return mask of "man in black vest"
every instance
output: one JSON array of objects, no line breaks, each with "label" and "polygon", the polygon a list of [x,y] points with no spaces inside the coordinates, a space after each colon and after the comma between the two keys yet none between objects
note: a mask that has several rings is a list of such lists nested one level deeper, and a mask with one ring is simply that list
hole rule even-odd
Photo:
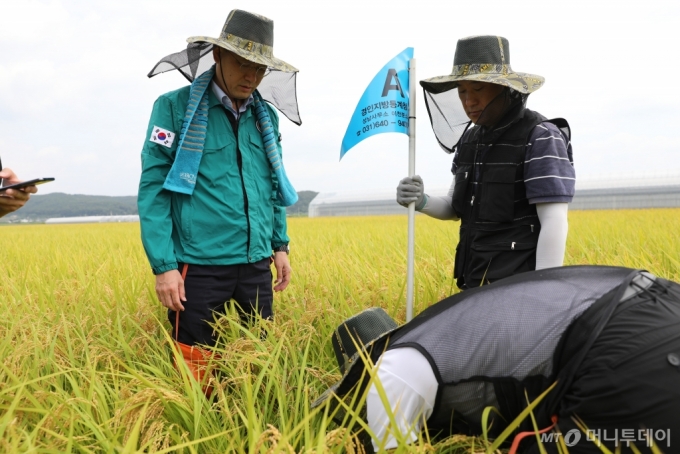
[{"label": "man in black vest", "polygon": [[528,95],[541,87],[544,81],[542,76],[514,72],[510,66],[509,42],[500,36],[476,36],[459,40],[456,49],[452,74],[421,81],[434,132],[441,146],[449,153],[455,152],[452,169],[454,180],[446,197],[429,196],[424,192],[423,181],[419,176],[403,178],[397,188],[397,202],[405,206],[415,201],[416,210],[442,220],[461,220],[459,244],[456,249],[454,276],[460,289],[474,288],[524,271],[561,266],[563,262],[567,232],[567,206],[574,194],[575,175],[571,151],[569,126],[564,119],[549,120],[525,107]]},{"label": "man in black vest", "polygon": [[[496,438],[528,405],[556,383],[533,411],[539,428],[544,429],[543,446],[549,452],[556,452],[560,438],[569,448],[569,453],[599,453],[598,442],[613,450],[616,444],[626,448],[633,443],[640,452],[649,452],[652,443],[664,452],[674,452],[672,443],[680,434],[680,285],[639,270],[600,266],[572,266],[523,273],[486,286],[454,295],[432,306],[400,328],[382,309],[368,309],[340,325],[331,339],[343,377],[311,405],[318,405],[367,391],[367,421],[376,451],[418,441],[420,430],[426,427],[431,437],[455,434],[482,435],[482,414],[486,407],[495,407],[499,413],[489,413],[489,438]],[[525,419],[519,429],[509,438],[521,452],[539,452],[530,417]],[[368,357],[375,365],[371,374],[367,374]]]}]

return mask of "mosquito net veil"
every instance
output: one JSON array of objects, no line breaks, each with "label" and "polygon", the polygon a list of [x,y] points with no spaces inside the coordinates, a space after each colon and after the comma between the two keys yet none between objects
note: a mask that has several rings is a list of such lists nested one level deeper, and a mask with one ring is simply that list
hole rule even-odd
[{"label": "mosquito net veil", "polygon": [[[287,72],[271,69],[262,80],[257,89],[264,100],[273,105],[291,121],[297,125],[301,124],[297,100],[296,87],[296,72]],[[213,44],[205,42],[196,42],[188,44],[186,49],[169,55],[161,59],[148,74],[149,78],[168,71],[177,70],[190,82],[207,70],[214,64],[212,53]]]},{"label": "mosquito net veil", "polygon": [[[432,128],[439,144],[448,153],[453,153],[466,130],[474,125],[466,114],[458,93],[457,82],[440,83],[434,84],[420,81],[423,88],[425,101]],[[477,120],[478,125],[493,127],[504,115],[512,109],[525,106],[528,96],[505,86],[502,91],[487,105]]]}]

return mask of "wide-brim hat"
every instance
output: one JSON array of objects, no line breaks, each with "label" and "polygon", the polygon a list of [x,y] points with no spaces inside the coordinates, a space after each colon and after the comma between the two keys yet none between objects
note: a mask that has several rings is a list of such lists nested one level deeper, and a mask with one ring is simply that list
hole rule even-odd
[{"label": "wide-brim hat", "polygon": [[187,38],[187,42],[191,43],[200,42],[207,42],[232,52],[247,60],[284,72],[298,72],[298,69],[273,55],[274,27],[273,21],[267,17],[241,10],[235,9],[230,12],[226,20],[219,38],[204,36],[195,36]]},{"label": "wide-brim hat", "polygon": [[542,76],[526,73],[514,72],[510,65],[509,43],[507,39],[499,36],[473,36],[458,40],[455,53],[452,74],[439,76],[420,81],[421,86],[427,91],[433,93],[441,93],[456,88],[459,81],[472,81],[492,83],[505,86],[527,95],[537,90],[544,84],[545,80]]},{"label": "wide-brim hat", "polygon": [[332,336],[332,344],[340,370],[342,374],[342,378],[328,389],[312,403],[311,407],[314,408],[320,405],[333,395],[342,396],[353,387],[361,376],[362,369],[359,365],[363,365],[364,361],[360,356],[368,354],[372,348],[386,339],[388,335],[395,331],[398,327],[397,323],[381,308],[369,308],[346,320],[335,330]]}]

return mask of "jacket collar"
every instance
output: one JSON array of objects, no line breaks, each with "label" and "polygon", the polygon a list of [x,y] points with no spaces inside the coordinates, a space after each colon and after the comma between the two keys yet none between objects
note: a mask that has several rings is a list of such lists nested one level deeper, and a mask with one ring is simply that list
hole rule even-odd
[{"label": "jacket collar", "polygon": [[211,86],[210,86],[209,90],[208,107],[209,109],[219,105],[221,105],[221,101],[218,98],[214,93]]},{"label": "jacket collar", "polygon": [[[224,110],[227,107],[222,106],[221,100],[216,96],[211,87],[210,87],[209,91],[208,108],[211,109],[217,106],[222,107]],[[248,106],[248,107],[239,117],[239,123],[242,119],[240,118],[247,119],[253,115],[252,109],[250,108],[252,105],[252,101]],[[252,95],[251,98],[252,100]]]}]

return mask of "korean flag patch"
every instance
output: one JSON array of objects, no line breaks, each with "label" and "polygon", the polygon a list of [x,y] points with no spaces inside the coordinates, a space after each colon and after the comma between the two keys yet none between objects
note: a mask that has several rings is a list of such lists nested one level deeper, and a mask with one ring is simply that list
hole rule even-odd
[{"label": "korean flag patch", "polygon": [[171,148],[175,138],[175,133],[162,128],[158,127],[154,125],[151,134],[150,141],[167,147]]}]

